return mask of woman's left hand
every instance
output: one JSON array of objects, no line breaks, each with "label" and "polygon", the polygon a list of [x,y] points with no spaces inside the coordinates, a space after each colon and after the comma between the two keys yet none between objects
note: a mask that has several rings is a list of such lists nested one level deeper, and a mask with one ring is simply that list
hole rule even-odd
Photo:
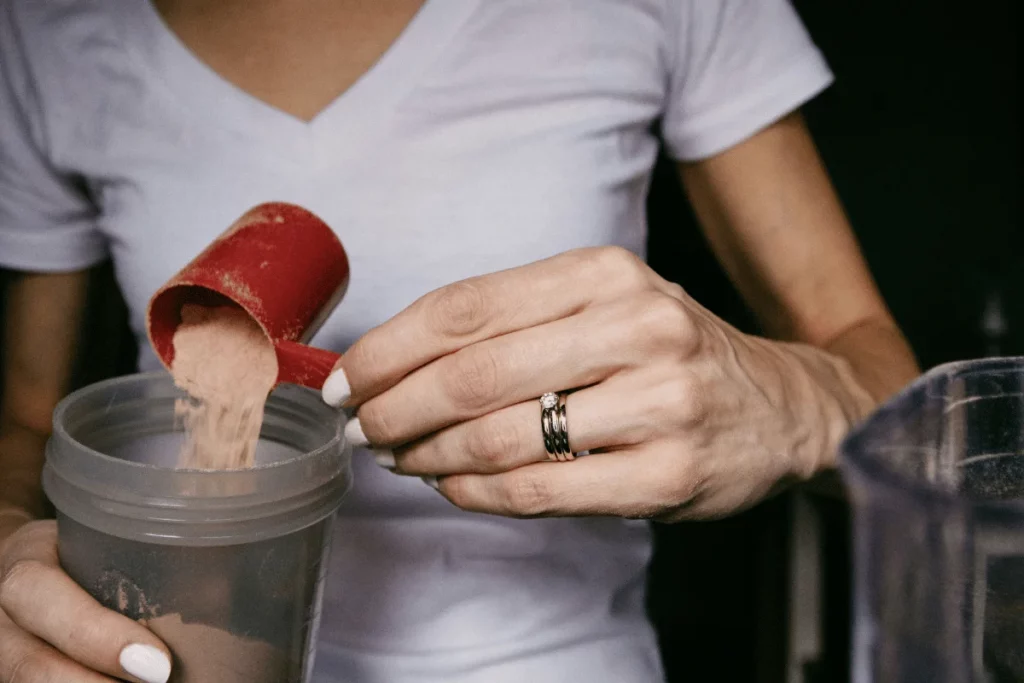
[{"label": "woman's left hand", "polygon": [[[371,444],[379,463],[400,474],[437,478],[439,492],[462,509],[513,516],[605,515],[666,520],[718,517],[752,505],[786,482],[808,479],[833,465],[835,448],[848,427],[871,409],[874,400],[857,383],[845,361],[811,346],[773,342],[741,333],[704,310],[677,285],[665,281],[629,251],[612,247],[574,250],[537,263],[456,283],[432,292],[358,341],[343,357],[323,393],[329,403],[359,408],[345,432],[355,445]],[[571,390],[566,403],[571,450],[590,452],[570,462],[550,462],[542,439],[540,394]]]}]

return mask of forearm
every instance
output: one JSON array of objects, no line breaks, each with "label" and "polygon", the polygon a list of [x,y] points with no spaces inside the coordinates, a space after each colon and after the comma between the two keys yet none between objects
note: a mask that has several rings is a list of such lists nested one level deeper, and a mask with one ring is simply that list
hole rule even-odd
[{"label": "forearm", "polygon": [[47,516],[48,506],[41,484],[41,474],[44,460],[45,446],[50,429],[40,430],[27,427],[14,421],[9,410],[0,415],[0,545],[26,522]]},{"label": "forearm", "polygon": [[834,400],[839,406],[839,413],[830,427],[827,442],[828,455],[826,462],[833,466],[842,441],[850,430],[870,415],[879,405],[916,377],[919,371],[911,350],[894,322],[886,316],[866,320],[850,327],[822,346],[824,352],[833,359],[830,377],[821,381],[824,390],[830,394],[827,400]]},{"label": "forearm", "polygon": [[50,433],[53,408],[67,390],[74,358],[82,310],[84,306],[88,272],[61,274],[23,274],[11,282],[7,295],[6,318],[4,322],[3,393],[0,403],[0,540],[27,516],[38,517],[46,514],[46,501],[41,486],[41,476],[46,442]]},{"label": "forearm", "polygon": [[682,177],[712,248],[770,336],[784,341],[770,342],[764,349],[770,356],[775,352],[788,397],[797,395],[805,412],[793,439],[806,438],[801,444],[818,470],[834,464],[836,448],[849,429],[918,373],[912,354],[883,302],[811,139],[799,115],[791,115],[724,153],[701,162],[680,166]]},{"label": "forearm", "polygon": [[868,392],[877,404],[883,402],[917,377],[920,371],[911,349],[901,332],[890,319],[870,319],[849,329],[838,336],[825,347],[827,351],[843,359],[849,364],[854,376],[862,388]]},{"label": "forearm", "polygon": [[3,466],[0,478],[0,510],[13,507],[23,510],[35,517],[43,516],[46,511],[46,504],[41,485],[41,474],[47,435],[39,433],[9,423],[0,427],[0,450]]},{"label": "forearm", "polygon": [[0,453],[4,454],[4,465],[0,474],[0,547],[20,526],[46,515],[46,500],[42,491],[40,474],[44,457],[45,436],[9,425],[0,426]]}]

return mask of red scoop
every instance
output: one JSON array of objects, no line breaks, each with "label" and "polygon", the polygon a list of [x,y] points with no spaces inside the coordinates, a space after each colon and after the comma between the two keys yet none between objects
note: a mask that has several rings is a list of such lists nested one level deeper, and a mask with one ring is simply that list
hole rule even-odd
[{"label": "red scoop", "polygon": [[165,366],[170,368],[174,355],[173,336],[181,320],[181,306],[191,303],[209,306],[235,304],[244,310],[259,324],[275,347],[279,366],[278,383],[295,383],[319,390],[340,355],[305,345],[343,297],[349,281],[350,270],[346,253],[339,239],[326,223],[307,210],[287,203],[266,203],[249,210],[159,290],[150,301],[147,318],[147,331],[153,347]]}]

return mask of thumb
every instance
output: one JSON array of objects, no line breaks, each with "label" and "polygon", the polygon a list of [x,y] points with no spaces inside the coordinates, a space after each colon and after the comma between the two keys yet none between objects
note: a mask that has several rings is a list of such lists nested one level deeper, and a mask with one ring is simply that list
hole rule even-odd
[{"label": "thumb", "polygon": [[125,616],[104,608],[61,569],[57,558],[57,531],[55,521],[29,523],[8,540],[0,568],[0,607],[18,627],[48,643],[71,659],[90,669],[118,678],[145,683],[166,683],[171,673],[171,656],[167,647],[148,629]]}]

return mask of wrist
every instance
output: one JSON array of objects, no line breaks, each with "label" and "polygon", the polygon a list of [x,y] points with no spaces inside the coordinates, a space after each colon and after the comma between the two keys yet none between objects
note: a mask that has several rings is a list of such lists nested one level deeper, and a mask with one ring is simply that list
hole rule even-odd
[{"label": "wrist", "polygon": [[783,344],[790,366],[781,375],[788,384],[783,395],[799,397],[796,420],[799,437],[793,447],[801,477],[807,480],[835,468],[841,443],[850,430],[868,416],[877,407],[877,401],[859,380],[851,364],[844,358],[815,347],[803,344]]},{"label": "wrist", "polygon": [[860,382],[850,363],[846,359],[824,351],[819,351],[824,360],[822,376],[817,377],[816,386],[826,419],[823,422],[823,449],[821,453],[821,471],[833,469],[837,466],[840,446],[850,430],[869,416],[879,404],[867,388]]}]

